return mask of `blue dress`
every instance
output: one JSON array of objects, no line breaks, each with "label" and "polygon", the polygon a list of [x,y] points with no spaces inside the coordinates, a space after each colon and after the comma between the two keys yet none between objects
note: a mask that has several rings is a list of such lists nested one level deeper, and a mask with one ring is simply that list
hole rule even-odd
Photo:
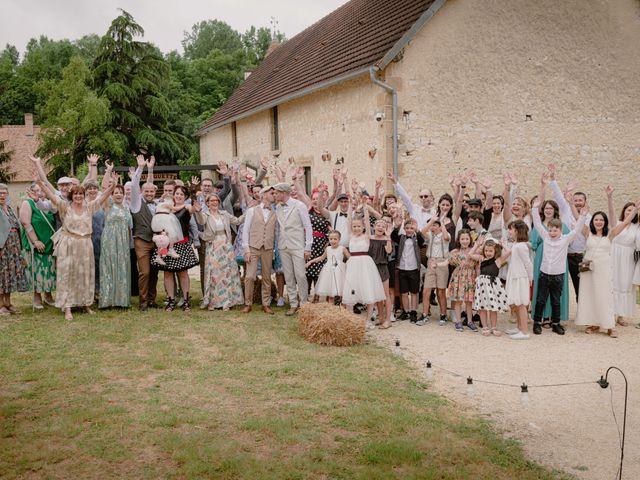
[{"label": "blue dress", "polygon": [[100,263],[100,291],[99,308],[114,307],[130,307],[131,303],[130,285],[131,281],[129,236],[132,223],[132,219],[129,209],[125,207],[119,207],[110,202],[104,218],[104,228],[102,232]]},{"label": "blue dress", "polygon": [[[534,278],[532,304],[532,309],[535,309],[535,306],[537,297],[538,283],[543,254],[543,248],[544,242],[534,227],[532,228],[530,242],[535,255],[534,260]],[[567,321],[569,318],[569,283],[568,262],[566,271],[565,269],[564,283],[561,298],[561,308],[560,321]],[[547,299],[543,313],[543,319],[551,319],[551,306],[550,297]],[[568,234],[570,229],[563,223],[562,230],[562,234]]]}]

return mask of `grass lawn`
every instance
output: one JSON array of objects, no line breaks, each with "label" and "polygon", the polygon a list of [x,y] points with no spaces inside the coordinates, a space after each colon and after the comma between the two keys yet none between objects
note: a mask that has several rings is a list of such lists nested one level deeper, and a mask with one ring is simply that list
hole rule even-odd
[{"label": "grass lawn", "polygon": [[516,442],[503,439],[484,422],[430,392],[417,373],[386,350],[370,345],[347,348],[322,347],[308,344],[297,335],[296,320],[284,316],[281,308],[273,318],[257,312],[245,317],[237,313],[192,311],[187,317],[180,311],[170,314],[160,311],[110,311],[91,316],[78,314],[73,322],[64,321],[59,311],[50,308],[34,316],[25,295],[15,297],[24,314],[0,318],[0,478],[187,478],[306,479],[310,478],[535,479],[570,478],[566,475],[551,472],[526,460]]}]

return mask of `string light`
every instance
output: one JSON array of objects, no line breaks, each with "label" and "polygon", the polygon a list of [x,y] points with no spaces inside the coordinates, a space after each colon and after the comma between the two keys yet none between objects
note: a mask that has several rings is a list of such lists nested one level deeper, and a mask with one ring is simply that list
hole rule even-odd
[{"label": "string light", "polygon": [[475,390],[472,377],[470,375],[467,379],[467,383],[466,394],[469,396],[474,396],[475,392]]},{"label": "string light", "polygon": [[521,388],[521,393],[520,398],[521,404],[526,407],[529,403],[529,399],[528,386],[524,383],[523,383],[520,388]]},{"label": "string light", "polygon": [[393,353],[397,355],[401,355],[400,342],[400,340],[396,338]]},{"label": "string light", "polygon": [[426,378],[428,381],[432,381],[433,379],[433,370],[432,365],[430,361],[427,361],[426,363],[425,374]]}]

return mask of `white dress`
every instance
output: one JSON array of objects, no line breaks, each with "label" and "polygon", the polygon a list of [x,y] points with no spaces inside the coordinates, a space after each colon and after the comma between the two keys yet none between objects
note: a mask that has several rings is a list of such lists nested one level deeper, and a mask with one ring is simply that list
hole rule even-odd
[{"label": "white dress", "polygon": [[516,242],[513,245],[508,267],[506,285],[507,300],[509,305],[529,305],[530,301],[530,287],[533,274],[533,267],[530,256],[529,242]]},{"label": "white dress", "polygon": [[326,250],[327,255],[327,259],[325,264],[320,272],[318,279],[315,286],[315,295],[322,296],[334,297],[342,295],[346,267],[344,261],[344,256],[345,246],[339,245],[335,248],[328,246]]},{"label": "white dress", "polygon": [[593,271],[580,272],[580,285],[575,325],[581,325],[599,326],[603,329],[615,329],[615,319],[613,305],[613,288],[611,270],[611,243],[608,237],[600,237],[590,234],[586,243],[585,260],[591,260],[593,265]]},{"label": "white dress", "polygon": [[633,283],[634,279],[634,273],[636,266],[634,260],[634,252],[638,235],[640,235],[640,227],[636,224],[631,224],[612,240],[611,254],[611,259],[613,286],[613,306],[615,315],[625,317],[633,317],[635,313],[636,295]]},{"label": "white dress", "polygon": [[357,302],[365,305],[373,304],[386,299],[384,287],[379,275],[378,270],[372,258],[368,255],[369,241],[367,237],[362,235],[358,237],[351,237],[349,245],[349,250],[352,255],[347,262],[342,297],[342,303],[346,305],[355,305]]}]

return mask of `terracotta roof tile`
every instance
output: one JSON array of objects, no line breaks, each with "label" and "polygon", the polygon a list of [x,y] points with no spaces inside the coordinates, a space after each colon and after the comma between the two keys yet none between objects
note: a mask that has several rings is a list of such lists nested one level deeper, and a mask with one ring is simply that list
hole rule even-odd
[{"label": "terracotta roof tile", "polygon": [[5,151],[13,151],[10,163],[9,171],[15,174],[11,182],[27,182],[33,180],[32,171],[32,165],[29,159],[29,155],[36,151],[39,146],[38,136],[41,128],[37,126],[13,125],[0,126],[0,141],[6,141],[5,146]]},{"label": "terracotta roof tile", "polygon": [[280,46],[267,56],[257,68],[235,91],[222,107],[201,127],[201,131],[220,126],[237,116],[276,101],[286,96],[312,86],[374,65],[381,60],[384,56],[432,4],[435,0],[351,0]]}]

